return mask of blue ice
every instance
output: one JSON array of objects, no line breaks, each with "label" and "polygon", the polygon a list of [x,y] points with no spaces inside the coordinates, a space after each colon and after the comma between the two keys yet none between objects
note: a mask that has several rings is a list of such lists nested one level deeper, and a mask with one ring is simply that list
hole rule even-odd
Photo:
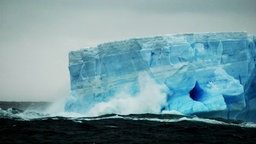
[{"label": "blue ice", "polygon": [[251,116],[249,112],[256,110],[255,106],[256,98],[255,86],[256,76],[255,72],[256,56],[256,37],[243,32],[222,32],[220,33],[199,33],[168,35],[142,38],[138,38],[101,44],[96,47],[83,49],[75,51],[69,52],[69,67],[71,83],[71,95],[65,106],[66,111],[95,115],[110,113],[118,113],[122,114],[137,113],[160,113],[164,111],[176,111],[185,114],[190,115],[198,113],[206,113],[217,112],[212,116],[219,117],[255,120],[255,117]]}]

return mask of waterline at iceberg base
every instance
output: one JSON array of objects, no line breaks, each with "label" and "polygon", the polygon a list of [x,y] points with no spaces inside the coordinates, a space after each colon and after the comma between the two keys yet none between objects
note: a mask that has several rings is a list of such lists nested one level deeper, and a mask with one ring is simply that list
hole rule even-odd
[{"label": "waterline at iceberg base", "polygon": [[221,33],[200,33],[167,35],[142,38],[138,38],[101,44],[93,48],[87,48],[76,51],[69,52],[69,67],[71,83],[71,96],[67,101],[65,107],[66,111],[85,114],[88,116],[94,116],[111,113],[123,114],[138,113],[179,113],[187,115],[197,115],[211,117],[220,117],[230,119],[237,119],[256,122],[256,36],[249,35],[245,32],[223,32]]}]

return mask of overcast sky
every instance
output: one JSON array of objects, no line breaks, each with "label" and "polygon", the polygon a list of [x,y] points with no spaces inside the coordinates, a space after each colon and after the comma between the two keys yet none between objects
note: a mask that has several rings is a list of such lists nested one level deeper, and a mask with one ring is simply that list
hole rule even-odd
[{"label": "overcast sky", "polygon": [[0,0],[0,101],[51,101],[69,95],[70,87],[68,65],[68,52],[72,50],[77,50],[82,48],[91,47],[103,42],[120,40],[135,37],[151,36],[165,34],[195,32],[245,31],[252,34],[256,34],[256,0]]}]

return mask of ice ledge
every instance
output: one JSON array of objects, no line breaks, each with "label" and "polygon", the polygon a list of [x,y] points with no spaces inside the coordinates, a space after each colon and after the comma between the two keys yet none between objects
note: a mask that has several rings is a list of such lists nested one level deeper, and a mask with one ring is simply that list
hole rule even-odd
[{"label": "ice ledge", "polygon": [[[85,48],[75,51],[71,51],[69,54],[69,65],[74,65],[79,64],[92,58],[100,54],[101,53],[108,52],[107,48],[114,47],[112,46],[117,47],[115,50],[123,50],[125,51],[126,49],[121,47],[117,48],[119,44],[121,46],[124,42],[126,46],[128,43],[132,44],[138,42],[142,42],[149,41],[154,40],[152,41],[162,40],[164,39],[169,40],[169,43],[181,43],[186,42],[193,43],[193,41],[199,42],[220,41],[229,41],[241,39],[247,39],[250,37],[246,32],[220,32],[218,33],[197,33],[177,34],[168,34],[160,36],[149,37],[139,38],[135,38],[127,40],[110,42],[106,43],[100,44],[96,47]],[[256,40],[256,36],[250,36],[252,37]],[[84,55],[85,56],[87,57],[85,59]]]}]

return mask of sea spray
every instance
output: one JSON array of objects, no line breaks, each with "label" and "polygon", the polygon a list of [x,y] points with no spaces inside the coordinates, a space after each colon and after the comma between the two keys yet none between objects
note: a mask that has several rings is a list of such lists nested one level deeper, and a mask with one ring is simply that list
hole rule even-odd
[{"label": "sea spray", "polygon": [[149,75],[145,73],[141,73],[138,77],[139,88],[138,92],[134,95],[130,94],[127,87],[118,93],[108,101],[106,102],[101,102],[92,107],[86,115],[91,116],[95,116],[112,113],[121,114],[131,114],[152,113],[156,113],[154,114],[160,113],[160,109],[165,105],[166,98],[166,94],[163,92],[166,91],[166,87],[155,82]]}]

